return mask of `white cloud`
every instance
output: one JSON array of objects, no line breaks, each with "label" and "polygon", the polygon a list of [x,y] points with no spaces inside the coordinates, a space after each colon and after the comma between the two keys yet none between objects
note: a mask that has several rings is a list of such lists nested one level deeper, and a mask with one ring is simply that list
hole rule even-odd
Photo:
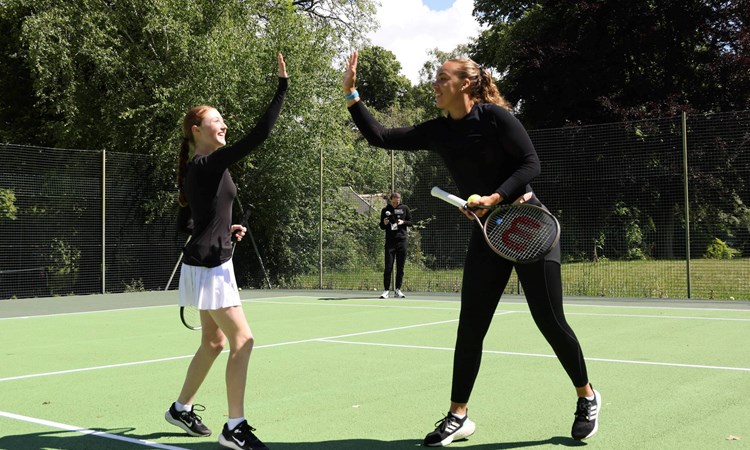
[{"label": "white cloud", "polygon": [[470,38],[478,36],[480,27],[472,15],[473,0],[455,0],[450,8],[440,11],[428,9],[423,0],[381,0],[381,5],[378,9],[377,18],[381,27],[369,36],[373,44],[384,48],[394,53],[402,66],[402,73],[415,84],[418,82],[420,68],[427,59],[427,51],[436,48],[445,51],[453,50],[457,45],[468,43]]}]

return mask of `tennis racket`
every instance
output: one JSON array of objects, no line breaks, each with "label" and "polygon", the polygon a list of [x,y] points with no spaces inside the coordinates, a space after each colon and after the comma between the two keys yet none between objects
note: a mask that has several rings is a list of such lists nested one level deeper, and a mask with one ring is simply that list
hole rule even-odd
[{"label": "tennis racket", "polygon": [[[188,306],[186,307],[180,307],[180,318],[184,326],[192,330],[201,330],[200,313],[199,309],[193,306]],[[170,285],[181,262],[183,257],[183,252],[181,251],[165,289],[165,291],[169,289]],[[189,236],[184,244],[187,245],[190,241],[192,236]]]},{"label": "tennis racket", "polygon": [[431,194],[435,197],[455,206],[470,212],[477,224],[480,228],[487,243],[494,252],[507,260],[518,263],[530,263],[540,260],[558,244],[560,235],[560,227],[556,218],[544,209],[534,205],[524,204],[501,205],[490,207],[491,211],[487,216],[483,225],[480,219],[468,205],[467,201],[449,193],[437,187],[432,187]]},{"label": "tennis racket", "polygon": [[191,330],[199,330],[202,328],[201,324],[200,315],[200,311],[197,307],[193,306],[181,306],[180,309],[180,318],[184,326]]}]

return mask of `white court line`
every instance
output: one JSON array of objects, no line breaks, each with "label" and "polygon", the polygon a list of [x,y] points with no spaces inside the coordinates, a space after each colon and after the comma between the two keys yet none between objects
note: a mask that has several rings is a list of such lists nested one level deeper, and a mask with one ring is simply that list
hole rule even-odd
[{"label": "white court line", "polygon": [[[457,318],[448,320],[381,329],[333,336],[312,338],[308,339],[271,344],[254,346],[254,349],[261,349],[312,342],[316,342],[327,339],[335,339],[367,335],[422,327],[438,325],[450,323],[459,321]],[[192,358],[192,354],[188,355],[149,360],[132,362],[66,370],[17,376],[4,378],[0,378],[0,382],[40,377],[73,373],[131,366]],[[495,313],[495,315],[503,315],[513,313],[512,311]],[[229,351],[225,350],[221,353],[226,353]]]},{"label": "white court line", "polygon": [[16,420],[68,431],[88,435],[109,439],[121,441],[132,444],[165,450],[185,450],[185,448],[160,444],[154,442],[132,438],[93,430],[46,420],[0,411],[0,416]]},{"label": "white court line", "polygon": [[[717,366],[673,363],[628,360],[599,358],[593,358],[586,356],[586,361],[610,362],[626,364],[646,365],[691,368],[750,372],[750,368],[738,367]],[[348,341],[333,339],[320,339],[326,342],[354,345],[359,345],[402,348],[449,351],[453,351],[455,348],[394,344]],[[487,350],[483,350],[482,354],[490,354],[531,357],[552,358],[557,358],[556,355],[514,352]]]},{"label": "white court line", "polygon": [[[245,302],[251,303],[284,305],[307,306],[340,307],[344,308],[348,307],[377,308],[411,309],[430,310],[446,310],[459,311],[461,307],[436,307],[418,306],[396,305],[345,304],[327,303],[291,302],[262,301],[254,300],[245,300]],[[731,318],[713,317],[691,316],[675,316],[657,315],[635,314],[619,314],[597,313],[579,313],[566,311],[565,316],[573,316],[577,315],[586,316],[614,317],[633,318],[677,319],[690,320],[706,320],[727,321],[750,322],[750,318]],[[498,309],[498,311],[506,312],[531,313],[527,310],[508,310]],[[718,310],[721,311],[736,311],[734,310]],[[502,308],[502,302],[499,307]]]}]

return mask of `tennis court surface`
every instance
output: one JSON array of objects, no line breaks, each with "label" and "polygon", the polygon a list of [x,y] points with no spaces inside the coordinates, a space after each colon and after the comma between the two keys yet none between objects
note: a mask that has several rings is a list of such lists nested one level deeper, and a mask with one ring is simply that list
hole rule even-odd
[{"label": "tennis court surface", "polygon": [[[482,450],[575,447],[607,449],[687,449],[750,448],[750,302],[720,302],[571,298],[566,301],[567,316],[583,345],[591,381],[604,397],[599,434],[582,444],[568,437],[575,407],[574,389],[536,328],[521,297],[504,297],[485,341],[482,367],[468,409],[477,426],[477,434],[450,447]],[[379,292],[243,290],[244,309],[257,341],[250,364],[246,414],[258,435],[272,450],[332,449],[381,450],[415,449],[448,409],[453,347],[459,308],[457,295],[407,293],[407,299],[376,299]],[[184,329],[178,317],[176,291],[0,301],[0,450],[50,449],[218,449],[217,436],[226,418],[224,375],[226,352],[219,357],[196,401],[206,406],[202,421],[215,431],[210,438],[192,438],[165,422],[163,414],[178,394],[188,363],[199,343],[199,332]]]}]

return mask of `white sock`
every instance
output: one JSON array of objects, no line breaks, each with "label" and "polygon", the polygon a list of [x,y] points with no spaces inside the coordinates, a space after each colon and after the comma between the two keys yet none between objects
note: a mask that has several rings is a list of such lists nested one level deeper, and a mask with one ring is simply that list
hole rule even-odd
[{"label": "white sock", "polygon": [[229,430],[233,430],[241,423],[246,420],[244,416],[239,418],[229,418],[227,421],[227,426]]},{"label": "white sock", "polygon": [[586,396],[588,397],[584,397],[587,399],[585,400],[592,401],[595,399],[595,395],[594,395],[590,397]]},{"label": "white sock", "polygon": [[192,405],[190,404],[182,404],[176,401],[175,402],[175,409],[178,411],[185,411],[189,412],[192,411]]},{"label": "white sock", "polygon": [[450,414],[458,419],[462,419],[466,417],[466,414],[461,415],[453,413],[450,413]]}]

